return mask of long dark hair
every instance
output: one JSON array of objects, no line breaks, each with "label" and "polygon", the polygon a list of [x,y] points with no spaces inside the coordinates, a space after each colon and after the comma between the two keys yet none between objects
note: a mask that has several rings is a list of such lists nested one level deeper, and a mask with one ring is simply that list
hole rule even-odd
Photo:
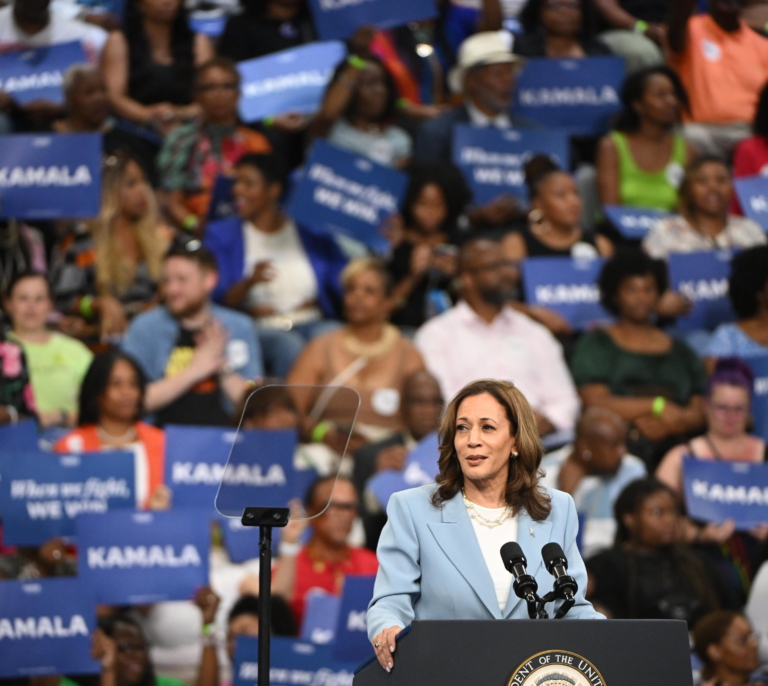
[{"label": "long dark hair", "polygon": [[459,218],[472,199],[472,193],[463,175],[457,167],[450,163],[415,163],[409,166],[410,180],[402,204],[402,216],[407,227],[413,227],[415,223],[413,212],[413,207],[425,186],[435,184],[441,189],[447,209],[447,215],[442,230],[449,234],[456,230]]},{"label": "long dark hair", "polygon": [[111,349],[96,356],[88,369],[81,385],[79,399],[79,416],[78,425],[82,426],[98,424],[100,417],[99,403],[107,388],[112,370],[116,363],[120,361],[125,361],[132,367],[135,372],[140,391],[136,420],[141,416],[146,388],[146,378],[142,370],[132,357],[117,349]]},{"label": "long dark hair", "polygon": [[526,398],[511,382],[493,379],[482,379],[467,384],[448,404],[439,431],[439,473],[436,479],[438,486],[432,497],[432,504],[438,507],[455,496],[463,487],[464,479],[454,445],[458,408],[466,398],[489,393],[504,409],[512,432],[515,437],[518,454],[516,458],[511,458],[506,493],[506,501],[516,515],[522,508],[535,520],[540,521],[546,519],[551,510],[550,498],[539,484],[540,475],[539,468],[543,454],[543,450],[533,412]]},{"label": "long dark hair", "polygon": [[708,653],[709,646],[720,644],[735,620],[743,615],[734,611],[718,610],[707,615],[697,622],[692,632],[693,644],[694,651],[703,663],[702,675],[703,679],[711,679],[715,673],[715,667]]},{"label": "long dark hair", "polygon": [[761,90],[753,121],[753,134],[764,138],[768,138],[768,82]]},{"label": "long dark hair", "polygon": [[733,257],[731,264],[731,272],[729,278],[729,298],[739,319],[748,319],[754,317],[759,312],[762,302],[761,294],[768,283],[768,246],[764,245],[747,249]]},{"label": "long dark hair", "polygon": [[644,96],[648,82],[652,76],[657,75],[665,76],[672,82],[675,93],[683,109],[689,111],[689,99],[684,86],[677,73],[667,66],[653,66],[631,74],[626,78],[622,87],[620,98],[623,108],[615,120],[614,129],[621,132],[630,133],[638,130],[640,126],[640,118],[634,108],[634,104],[641,100]]},{"label": "long dark hair", "polygon": [[[125,10],[123,25],[123,32],[129,47],[129,66],[130,82],[139,83],[144,79],[151,66],[152,61],[149,43],[143,27],[143,18],[138,6],[141,0],[128,0]],[[172,28],[171,37],[171,50],[175,75],[176,79],[193,84],[195,70],[194,63],[194,47],[195,35],[190,27],[188,14],[186,10],[184,0],[181,0]]]}]

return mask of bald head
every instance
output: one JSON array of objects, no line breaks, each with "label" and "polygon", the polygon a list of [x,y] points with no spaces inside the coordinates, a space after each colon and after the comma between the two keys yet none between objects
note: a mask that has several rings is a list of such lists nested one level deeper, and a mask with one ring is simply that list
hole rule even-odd
[{"label": "bald head", "polygon": [[404,381],[402,409],[405,426],[414,439],[420,440],[430,433],[437,430],[443,407],[443,397],[437,380],[427,370],[421,370],[413,373]]},{"label": "bald head", "polygon": [[589,408],[583,413],[576,426],[576,441],[574,449],[574,457],[582,462],[589,472],[597,474],[612,475],[619,469],[623,457],[626,452],[626,434],[627,428],[625,423],[617,414],[602,408]]}]

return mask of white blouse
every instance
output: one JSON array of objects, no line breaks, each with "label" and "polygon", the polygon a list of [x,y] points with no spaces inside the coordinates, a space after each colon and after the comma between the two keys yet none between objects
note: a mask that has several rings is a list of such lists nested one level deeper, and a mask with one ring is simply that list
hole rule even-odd
[{"label": "white blouse", "polygon": [[[513,578],[504,566],[500,551],[501,547],[508,542],[517,540],[518,528],[518,517],[514,516],[505,520],[501,525],[490,528],[479,523],[477,519],[471,519],[478,542],[493,582],[499,607],[503,611],[506,606],[512,584]],[[497,519],[502,513],[505,508],[487,508],[474,504],[475,511],[489,519]]]}]

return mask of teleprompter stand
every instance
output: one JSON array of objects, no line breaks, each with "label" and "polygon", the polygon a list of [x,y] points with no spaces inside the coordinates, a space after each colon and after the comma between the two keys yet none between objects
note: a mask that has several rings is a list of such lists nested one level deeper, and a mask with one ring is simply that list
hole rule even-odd
[{"label": "teleprompter stand", "polygon": [[251,527],[259,526],[259,609],[258,624],[259,630],[258,653],[258,686],[269,686],[270,680],[271,620],[271,575],[272,553],[272,528],[286,526],[290,512],[289,508],[269,507],[247,507],[244,512],[241,521],[244,526]]},{"label": "teleprompter stand", "polygon": [[562,621],[494,620],[414,621],[409,631],[398,639],[392,673],[387,673],[374,658],[357,669],[353,686],[534,686],[538,683],[546,686],[693,686],[687,627],[685,621],[661,620],[571,620]]}]

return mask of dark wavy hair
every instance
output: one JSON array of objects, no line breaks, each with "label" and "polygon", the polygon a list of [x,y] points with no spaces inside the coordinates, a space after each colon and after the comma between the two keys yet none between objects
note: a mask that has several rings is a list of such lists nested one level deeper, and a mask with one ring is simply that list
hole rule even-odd
[{"label": "dark wavy hair", "polygon": [[147,381],[144,373],[138,364],[132,357],[118,349],[110,349],[94,357],[94,358],[84,377],[80,390],[79,399],[79,414],[78,425],[82,426],[98,424],[100,417],[99,403],[108,386],[111,373],[116,363],[120,361],[125,361],[133,368],[140,391],[140,395],[135,420],[139,419],[142,414]]},{"label": "dark wavy hair", "polygon": [[768,284],[768,246],[764,245],[745,250],[732,257],[729,281],[729,298],[739,319],[746,319],[756,316],[761,306],[761,294]]},{"label": "dark wavy hair", "polygon": [[728,610],[718,610],[708,614],[698,621],[692,630],[693,650],[703,663],[702,675],[703,679],[711,679],[715,672],[715,667],[708,653],[708,648],[721,642],[736,619],[744,616],[740,613]]},{"label": "dark wavy hair", "polygon": [[[394,119],[397,111],[397,102],[399,95],[395,81],[391,74],[381,59],[375,56],[370,56],[365,59],[370,64],[376,64],[383,70],[384,74],[385,83],[388,90],[388,96],[386,104],[378,122],[384,122]],[[328,85],[326,91],[339,79],[348,66],[348,62],[344,59],[336,68]],[[344,110],[343,116],[348,119],[357,106],[358,97],[358,84],[355,89],[345,111]]]},{"label": "dark wavy hair", "polygon": [[[129,83],[139,83],[146,78],[151,65],[151,52],[148,39],[144,31],[142,15],[138,7],[142,0],[127,0],[122,29],[129,47]],[[194,54],[195,35],[190,27],[188,14],[183,0],[181,0],[172,28],[171,37],[171,49],[175,78],[190,83],[190,100],[195,75]]]},{"label": "dark wavy hair", "polygon": [[614,129],[623,132],[633,132],[638,130],[640,126],[640,118],[633,106],[643,98],[650,78],[655,75],[661,75],[666,77],[673,83],[673,88],[682,107],[687,112],[690,107],[688,95],[682,82],[676,72],[669,67],[660,65],[647,68],[631,74],[625,79],[620,96],[623,108],[615,120]]},{"label": "dark wavy hair", "polygon": [[506,489],[506,501],[516,515],[522,508],[535,520],[540,521],[546,519],[551,510],[550,498],[539,484],[541,474],[539,470],[543,451],[534,414],[525,396],[509,381],[493,379],[481,379],[468,384],[448,403],[439,431],[439,473],[436,479],[438,486],[432,496],[432,504],[437,507],[452,499],[463,488],[464,478],[454,445],[458,408],[466,398],[487,394],[491,395],[504,409],[516,442],[518,456],[510,459],[509,473]]},{"label": "dark wavy hair", "polygon": [[410,227],[414,225],[413,207],[425,186],[435,184],[441,189],[447,208],[447,215],[442,229],[449,233],[456,229],[459,218],[472,199],[472,193],[461,171],[454,165],[450,163],[416,163],[409,166],[410,178],[402,204],[402,215],[406,226]]},{"label": "dark wavy hair", "polygon": [[629,277],[650,275],[654,278],[659,295],[666,291],[668,282],[666,267],[663,262],[651,258],[638,248],[632,247],[619,249],[614,256],[605,263],[599,275],[598,282],[601,303],[606,310],[616,316],[620,315],[617,299],[618,292],[623,282]]},{"label": "dark wavy hair", "polygon": [[646,478],[633,481],[624,488],[614,503],[614,515],[617,526],[615,537],[615,544],[625,543],[631,540],[631,533],[624,520],[625,516],[638,513],[647,499],[651,496],[661,492],[667,493],[677,502],[677,498],[674,492],[665,484],[654,478]]},{"label": "dark wavy hair", "polygon": [[[541,16],[546,0],[529,0],[519,14],[518,18],[526,34],[534,34],[544,29],[542,28]],[[582,21],[581,28],[578,34],[579,39],[584,42],[591,40],[595,35],[597,31],[597,15],[590,0],[579,0]]]},{"label": "dark wavy hair", "polygon": [[[297,629],[293,614],[286,600],[281,595],[272,595],[271,600],[271,627],[273,635],[284,636],[296,636]],[[259,614],[259,599],[256,595],[247,594],[240,597],[231,608],[227,620],[228,625],[239,616],[248,615],[258,618]]]}]

